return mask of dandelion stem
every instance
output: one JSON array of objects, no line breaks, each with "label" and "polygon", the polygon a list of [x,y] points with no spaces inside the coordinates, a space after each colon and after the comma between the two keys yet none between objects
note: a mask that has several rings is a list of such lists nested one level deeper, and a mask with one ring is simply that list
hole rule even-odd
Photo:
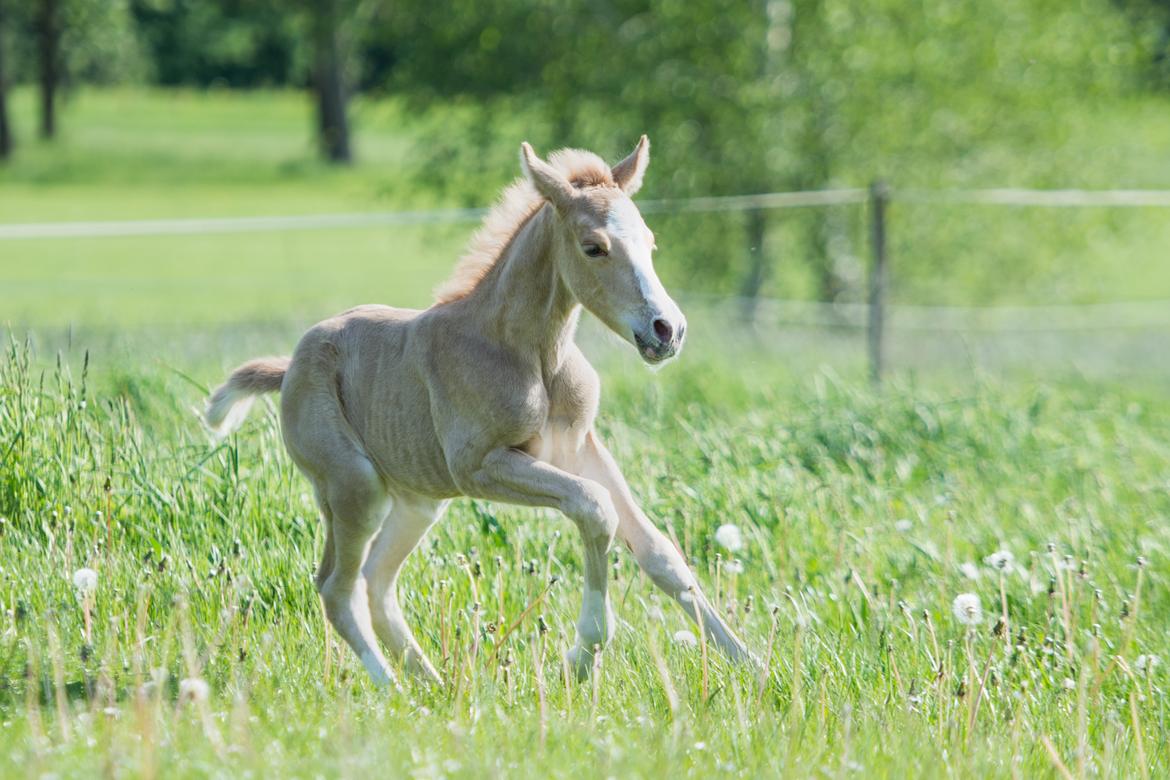
[{"label": "dandelion stem", "polygon": [[1142,731],[1139,714],[1136,691],[1131,689],[1129,698],[1131,718],[1135,744],[1138,754],[1138,760],[1143,780],[1149,780],[1149,772],[1142,734]]},{"label": "dandelion stem", "polygon": [[760,671],[758,682],[758,688],[756,700],[756,710],[759,711],[762,703],[763,696],[770,674],[770,665],[774,648],[774,643],[777,627],[778,608],[773,608],[771,618],[771,624],[768,641],[766,654],[763,660],[763,665]]},{"label": "dandelion stem", "polygon": [[982,695],[984,691],[992,663],[994,651],[990,650],[983,672],[980,678],[978,687],[974,692],[974,699],[971,711],[970,719],[968,724],[967,741],[969,745],[977,719],[982,699]]},{"label": "dandelion stem", "polygon": [[1012,632],[1008,612],[1008,608],[1006,592],[1005,576],[1001,570],[999,577],[999,585],[1001,604],[1001,614],[1003,633],[1005,648],[1010,648]]},{"label": "dandelion stem", "polygon": [[692,586],[689,590],[691,597],[691,602],[694,612],[695,621],[698,625],[700,635],[701,657],[702,672],[701,683],[701,689],[703,702],[706,703],[708,699],[708,662],[707,641],[704,622],[699,607],[697,589]]},{"label": "dandelion stem", "polygon": [[550,579],[548,583],[542,591],[523,611],[519,617],[504,631],[497,643],[488,662],[488,666],[492,666],[502,647],[511,635],[522,623],[526,618],[543,600],[555,583],[555,579]]},{"label": "dandelion stem", "polygon": [[1073,780],[1073,776],[1064,762],[1061,758],[1055,747],[1047,735],[1041,735],[1041,741],[1049,755],[1053,765],[1061,776],[1066,780]]},{"label": "dandelion stem", "polygon": [[547,704],[544,678],[545,638],[543,632],[537,631],[537,644],[538,650],[534,658],[538,702],[540,746],[545,747],[547,736]]},{"label": "dandelion stem", "polygon": [[48,634],[48,649],[52,666],[55,703],[62,742],[68,742],[71,737],[71,732],[68,714],[63,657],[62,649],[52,620],[50,620],[47,628]]},{"label": "dandelion stem", "polygon": [[676,721],[678,708],[678,696],[671,680],[670,673],[656,640],[652,633],[649,649],[661,682],[671,716],[672,721]]}]

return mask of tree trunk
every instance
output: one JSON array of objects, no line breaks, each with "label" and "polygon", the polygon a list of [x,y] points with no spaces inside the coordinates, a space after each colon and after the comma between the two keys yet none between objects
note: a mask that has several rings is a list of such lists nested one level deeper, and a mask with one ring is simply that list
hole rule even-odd
[{"label": "tree trunk", "polygon": [[53,139],[56,134],[56,94],[60,77],[60,35],[59,0],[40,0],[36,21],[40,94],[40,136],[44,139]]},{"label": "tree trunk", "polygon": [[13,144],[7,104],[7,74],[5,69],[7,24],[7,0],[0,0],[0,161],[6,160],[11,156]]},{"label": "tree trunk", "polygon": [[765,249],[766,231],[765,211],[758,209],[746,212],[745,236],[749,258],[749,271],[742,289],[743,305],[743,313],[746,320],[754,320],[757,299],[767,279],[769,270],[767,253]]},{"label": "tree trunk", "polygon": [[836,245],[839,231],[836,216],[827,208],[819,208],[812,215],[811,239],[812,249],[809,256],[814,266],[818,285],[818,299],[823,302],[835,302],[846,292],[846,284],[840,273]]},{"label": "tree trunk", "polygon": [[318,0],[314,5],[313,15],[314,83],[317,117],[318,142],[321,154],[327,160],[334,163],[349,163],[352,158],[350,145],[344,67],[344,60],[340,38],[340,24],[337,0]]}]

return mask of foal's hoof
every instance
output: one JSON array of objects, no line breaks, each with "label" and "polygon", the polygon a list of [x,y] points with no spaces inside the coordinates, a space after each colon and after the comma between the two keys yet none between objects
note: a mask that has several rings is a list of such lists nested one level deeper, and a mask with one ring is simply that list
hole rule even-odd
[{"label": "foal's hoof", "polygon": [[408,651],[406,655],[404,664],[405,670],[415,682],[438,687],[442,687],[444,683],[443,678],[426,657],[416,655]]},{"label": "foal's hoof", "polygon": [[443,677],[435,670],[431,666],[408,669],[411,679],[415,684],[419,684],[431,688],[442,688],[446,685]]},{"label": "foal's hoof", "polygon": [[578,681],[583,681],[589,678],[592,672],[595,661],[596,654],[600,652],[600,648],[595,647],[593,651],[578,644],[576,644],[568,650],[566,657],[575,674]]},{"label": "foal's hoof", "polygon": [[766,670],[766,666],[761,658],[754,653],[745,646],[740,645],[730,649],[726,652],[727,659],[733,664],[747,667],[757,673],[762,673]]}]

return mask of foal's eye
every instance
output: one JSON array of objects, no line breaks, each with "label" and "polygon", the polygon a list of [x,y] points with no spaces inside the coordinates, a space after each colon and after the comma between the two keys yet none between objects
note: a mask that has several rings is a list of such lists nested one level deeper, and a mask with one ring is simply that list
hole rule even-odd
[{"label": "foal's eye", "polygon": [[596,244],[587,244],[583,246],[583,250],[586,255],[594,258],[606,256],[609,253],[603,248]]}]

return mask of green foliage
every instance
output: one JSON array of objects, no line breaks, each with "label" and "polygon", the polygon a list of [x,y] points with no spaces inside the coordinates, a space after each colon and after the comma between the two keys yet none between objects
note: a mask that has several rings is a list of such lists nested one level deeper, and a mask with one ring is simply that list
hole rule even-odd
[{"label": "green foliage", "polygon": [[240,2],[236,0],[131,0],[136,36],[150,52],[153,82],[163,85],[185,85],[243,87],[286,85],[304,82],[307,57],[296,24],[296,14],[290,12],[288,3],[272,0]]},{"label": "green foliage", "polygon": [[[1131,91],[1145,54],[1143,23],[1132,23],[1107,0],[1071,5],[1060,0],[1002,3],[810,2],[685,3],[674,0],[641,0],[637,2],[559,4],[553,19],[543,4],[466,4],[453,23],[442,20],[438,11],[423,12],[397,69],[402,89],[472,94],[482,102],[468,125],[427,140],[423,150],[435,171],[482,169],[485,155],[500,144],[514,144],[509,123],[494,127],[518,105],[532,105],[546,120],[525,134],[541,146],[575,145],[605,150],[616,158],[644,131],[652,138],[656,176],[648,178],[648,197],[677,197],[863,185],[882,176],[903,187],[1070,186],[1083,178],[1084,157],[1056,153],[1070,141],[1068,128],[1053,117],[1074,115]],[[758,252],[808,262],[816,294],[820,298],[857,297],[858,259],[864,250],[851,215],[821,210],[773,221],[767,248],[756,246],[740,218],[711,219],[689,236],[683,261],[699,284],[733,290]],[[910,260],[911,274],[937,273],[929,258],[951,258],[953,251],[934,246],[935,224],[914,223],[911,238],[924,260]],[[1043,264],[1026,261],[1004,265],[1034,274]],[[525,95],[523,99],[482,100],[497,92]],[[530,12],[522,21],[507,14],[522,5]],[[464,196],[460,178],[443,184]],[[495,25],[512,33],[496,42]],[[468,189],[483,189],[473,178]]]},{"label": "green foliage", "polygon": [[[108,84],[115,83],[142,83],[149,67],[129,11],[131,0],[57,0],[62,38],[61,42],[63,79],[66,83]],[[5,1],[7,16],[4,20],[6,36],[5,64],[10,82],[17,83],[35,80],[37,53],[36,22],[39,0]]]}]

